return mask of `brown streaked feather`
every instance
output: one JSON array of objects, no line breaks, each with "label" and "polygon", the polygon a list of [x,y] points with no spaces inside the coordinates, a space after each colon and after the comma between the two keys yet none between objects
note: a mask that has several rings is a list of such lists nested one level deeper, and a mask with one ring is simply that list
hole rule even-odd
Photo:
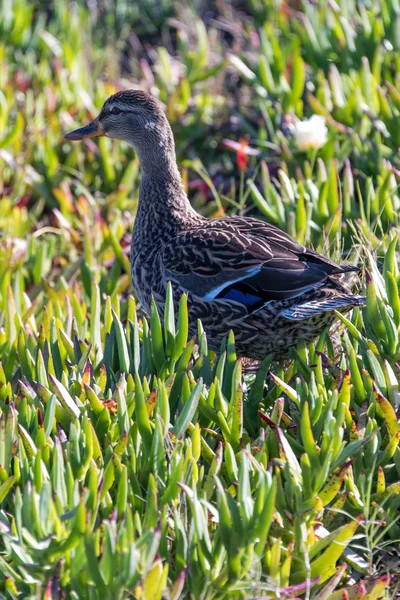
[{"label": "brown streaked feather", "polygon": [[275,227],[255,219],[235,217],[227,217],[222,219],[206,221],[176,237],[173,243],[164,245],[163,258],[167,277],[179,284],[185,289],[203,298],[215,288],[221,288],[221,294],[214,297],[226,297],[226,290],[235,287],[244,294],[257,296],[263,302],[296,297],[312,287],[322,284],[329,276],[342,274],[347,270],[313,251],[309,250]]}]

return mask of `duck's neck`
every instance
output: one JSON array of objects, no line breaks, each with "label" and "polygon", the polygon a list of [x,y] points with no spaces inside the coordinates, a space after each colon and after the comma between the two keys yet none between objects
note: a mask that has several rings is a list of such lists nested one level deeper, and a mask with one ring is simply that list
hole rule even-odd
[{"label": "duck's neck", "polygon": [[133,241],[133,249],[135,254],[145,252],[158,246],[160,241],[166,237],[176,235],[203,219],[194,211],[185,192],[180,174],[173,154],[164,161],[160,160],[150,165],[141,165],[142,171],[139,196],[139,204],[134,226]]}]

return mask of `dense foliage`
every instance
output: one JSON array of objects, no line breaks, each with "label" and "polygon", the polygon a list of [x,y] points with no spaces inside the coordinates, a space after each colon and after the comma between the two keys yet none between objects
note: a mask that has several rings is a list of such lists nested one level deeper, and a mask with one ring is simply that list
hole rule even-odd
[{"label": "dense foliage", "polygon": [[[400,451],[399,442],[400,275],[398,263],[400,146],[400,5],[398,0],[320,0],[187,3],[174,0],[47,2],[8,0],[0,4],[0,593],[2,598],[144,599],[301,598],[326,599],[395,597],[399,570]],[[193,206],[209,216],[252,212],[337,260],[362,264],[363,282],[353,282],[368,295],[366,307],[338,320],[340,326],[314,343],[293,349],[291,360],[278,364],[268,357],[259,366],[237,361],[232,334],[218,356],[210,352],[200,323],[197,339],[187,340],[186,297],[175,316],[169,297],[164,323],[154,307],[147,317],[136,306],[130,280],[129,240],[138,199],[139,166],[131,148],[104,138],[75,145],[63,141],[62,134],[94,117],[108,94],[134,84],[150,91],[164,102],[176,138],[179,161]],[[320,149],[300,149],[295,137],[296,121],[315,114],[325,117],[329,137]]]}]

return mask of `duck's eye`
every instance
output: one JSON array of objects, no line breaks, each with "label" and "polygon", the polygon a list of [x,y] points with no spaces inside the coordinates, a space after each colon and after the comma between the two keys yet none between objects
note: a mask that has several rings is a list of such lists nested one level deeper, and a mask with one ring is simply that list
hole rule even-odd
[{"label": "duck's eye", "polygon": [[110,114],[114,115],[118,115],[122,112],[121,109],[115,106],[110,110]]}]

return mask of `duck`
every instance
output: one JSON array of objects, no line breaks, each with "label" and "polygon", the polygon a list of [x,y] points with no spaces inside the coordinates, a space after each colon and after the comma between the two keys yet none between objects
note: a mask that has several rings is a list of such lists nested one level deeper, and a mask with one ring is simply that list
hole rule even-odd
[{"label": "duck", "polygon": [[365,297],[351,293],[343,281],[347,273],[359,270],[352,265],[339,265],[312,249],[305,247],[279,228],[259,218],[246,216],[225,216],[218,218],[206,218],[194,210],[185,191],[177,163],[173,133],[161,104],[145,91],[128,89],[116,93],[107,99],[97,117],[87,124],[66,134],[65,140],[76,141],[101,136],[124,141],[133,146],[140,163],[141,175],[138,207],[132,236],[131,257],[131,271],[134,291],[144,311],[149,313],[153,297],[162,317],[164,310],[167,286],[170,281],[176,307],[182,294],[187,294],[190,335],[196,335],[199,319],[207,336],[208,347],[218,353],[228,333],[233,330],[237,356],[259,361],[270,355],[279,358],[287,356],[291,348],[301,341],[310,342],[333,324],[336,311],[344,313],[365,303]]}]

